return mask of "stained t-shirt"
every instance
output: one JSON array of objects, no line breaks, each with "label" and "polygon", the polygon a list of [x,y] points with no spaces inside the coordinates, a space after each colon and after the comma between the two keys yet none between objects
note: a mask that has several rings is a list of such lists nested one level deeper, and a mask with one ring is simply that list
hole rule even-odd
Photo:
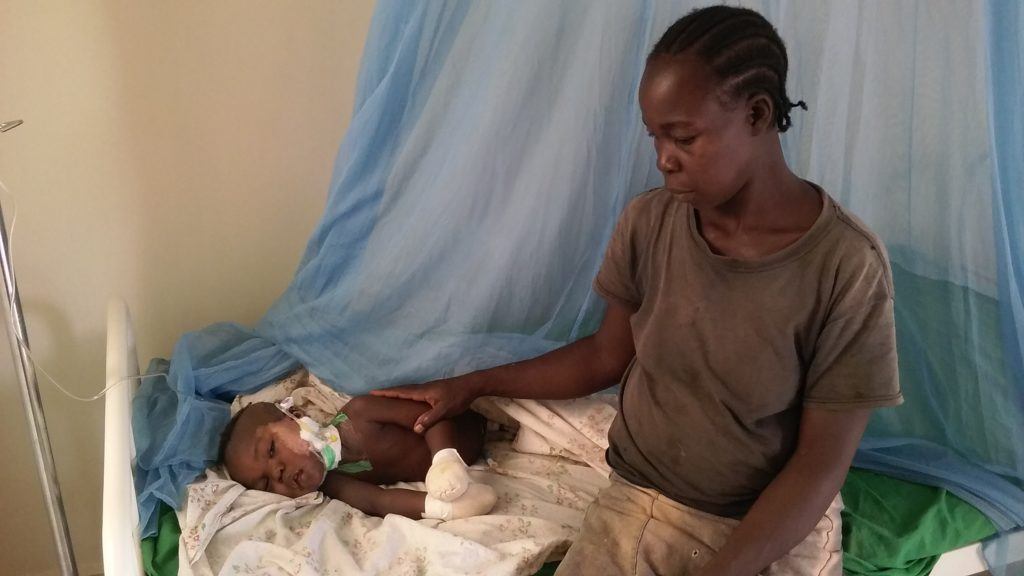
[{"label": "stained t-shirt", "polygon": [[636,356],[623,377],[619,412],[609,432],[608,464],[631,483],[657,490],[680,503],[720,516],[741,517],[780,471],[795,450],[801,411],[806,405],[838,410],[892,406],[902,402],[898,379],[891,270],[881,241],[822,191],[823,210],[813,225],[799,240],[779,252],[758,260],[740,260],[714,254],[698,231],[693,207],[667,191],[657,188],[632,200],[619,220],[594,287],[604,297],[630,309]]}]

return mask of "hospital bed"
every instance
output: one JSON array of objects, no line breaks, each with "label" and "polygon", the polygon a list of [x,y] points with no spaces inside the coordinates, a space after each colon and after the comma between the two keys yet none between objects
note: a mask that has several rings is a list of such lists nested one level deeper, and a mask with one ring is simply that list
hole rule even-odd
[{"label": "hospital bed", "polygon": [[[132,397],[139,385],[138,379],[125,380],[140,375],[132,321],[127,305],[123,301],[114,299],[109,303],[107,319],[106,385],[110,386],[119,381],[124,381],[110,389],[105,400],[102,540],[104,574],[121,576],[143,576],[139,520],[133,477],[133,469],[135,452],[132,433],[131,414]],[[944,554],[932,574],[938,576],[961,576],[977,574],[986,570],[979,543]]]}]

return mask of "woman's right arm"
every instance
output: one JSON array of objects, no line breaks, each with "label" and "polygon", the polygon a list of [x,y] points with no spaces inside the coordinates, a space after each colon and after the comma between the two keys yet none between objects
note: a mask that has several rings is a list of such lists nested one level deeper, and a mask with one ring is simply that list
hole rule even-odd
[{"label": "woman's right arm", "polygon": [[416,385],[403,386],[371,392],[375,395],[421,401],[431,405],[431,409],[423,413],[416,422],[414,429],[421,432],[440,420],[451,417],[465,411],[475,398],[482,396],[541,399],[564,399],[581,397],[604,389],[618,382],[635,353],[633,337],[629,319],[632,312],[621,304],[610,302],[599,330],[594,334],[536,358],[467,374],[462,376]]}]

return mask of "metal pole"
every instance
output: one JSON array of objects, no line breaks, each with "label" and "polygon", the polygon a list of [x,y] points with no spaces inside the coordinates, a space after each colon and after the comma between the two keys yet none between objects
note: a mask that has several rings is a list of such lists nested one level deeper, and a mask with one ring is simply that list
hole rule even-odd
[{"label": "metal pole", "polygon": [[18,373],[25,413],[30,425],[32,440],[38,471],[41,479],[44,496],[57,549],[62,576],[78,576],[71,540],[52,454],[34,367],[28,355],[28,338],[23,319],[21,305],[8,246],[9,242],[2,209],[0,205],[0,263],[4,280],[5,306],[7,313],[7,324],[15,367]]}]

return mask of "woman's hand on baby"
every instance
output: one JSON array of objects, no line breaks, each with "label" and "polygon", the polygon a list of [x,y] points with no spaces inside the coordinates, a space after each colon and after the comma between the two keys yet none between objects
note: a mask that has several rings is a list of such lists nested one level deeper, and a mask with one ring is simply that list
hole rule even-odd
[{"label": "woman's hand on baby", "polygon": [[385,389],[371,391],[370,395],[418,401],[429,404],[431,408],[418,417],[414,425],[414,431],[421,434],[439,421],[453,417],[464,412],[469,409],[471,403],[480,395],[472,379],[466,376],[433,381],[422,384],[406,385]]}]

